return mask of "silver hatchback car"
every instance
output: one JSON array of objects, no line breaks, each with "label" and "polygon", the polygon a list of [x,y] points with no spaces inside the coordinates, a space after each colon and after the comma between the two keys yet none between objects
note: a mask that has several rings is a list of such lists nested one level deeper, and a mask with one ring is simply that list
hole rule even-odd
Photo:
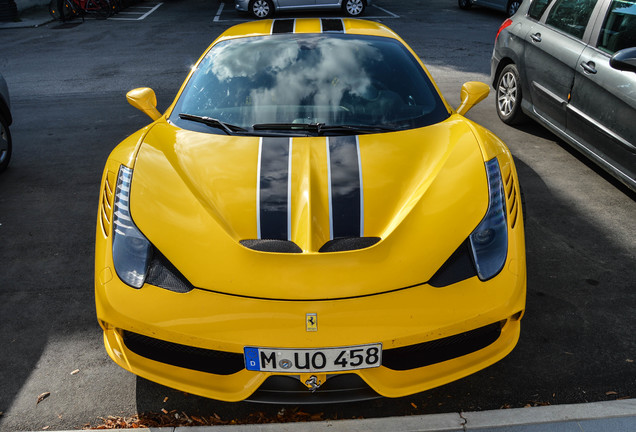
[{"label": "silver hatchback car", "polygon": [[491,80],[496,92],[496,109],[501,120],[508,124],[517,124],[527,116],[540,123],[636,192],[636,0],[525,0],[515,15],[503,23],[497,35],[491,62]]},{"label": "silver hatchback car", "polygon": [[271,18],[276,11],[307,10],[328,10],[341,9],[347,16],[357,17],[363,14],[367,6],[371,4],[372,0],[235,0],[235,9],[241,12],[248,12],[256,18],[262,19],[267,18]]}]

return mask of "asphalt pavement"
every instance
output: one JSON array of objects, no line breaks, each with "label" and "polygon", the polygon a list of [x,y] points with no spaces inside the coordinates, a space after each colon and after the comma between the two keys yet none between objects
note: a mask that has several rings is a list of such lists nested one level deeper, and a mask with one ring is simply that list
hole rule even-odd
[{"label": "asphalt pavement", "polygon": [[[604,395],[618,393],[615,397],[635,397],[629,391],[634,389],[634,339],[629,310],[633,311],[633,298],[634,279],[629,279],[634,273],[634,248],[635,240],[629,229],[610,231],[608,227],[616,229],[626,222],[625,215],[634,203],[621,207],[622,202],[632,199],[614,190],[612,184],[607,185],[600,174],[575,155],[555,144],[556,139],[537,127],[530,126],[520,131],[509,128],[498,123],[492,123],[487,125],[508,142],[518,160],[518,166],[526,191],[526,198],[529,202],[529,219],[527,224],[529,256],[529,308],[531,312],[524,320],[525,327],[520,344],[501,368],[491,368],[476,376],[448,386],[443,390],[435,390],[433,400],[440,400],[448,394],[464,394],[464,401],[473,399],[480,389],[492,382],[492,390],[500,392],[499,399],[504,400],[513,398],[520,387],[529,381],[526,377],[518,378],[525,368],[535,374],[537,399],[545,400],[555,398],[552,388],[563,388],[563,396],[558,394],[550,406],[506,409],[492,409],[494,405],[463,405],[467,412],[456,410],[454,406],[440,411],[455,411],[440,414],[430,413],[436,409],[426,410],[427,414],[412,412],[399,416],[391,415],[378,418],[369,418],[353,420],[334,420],[306,423],[287,423],[232,426],[196,427],[196,431],[218,430],[232,432],[319,430],[327,429],[334,432],[363,431],[377,432],[395,431],[432,432],[436,431],[545,432],[601,432],[636,432],[636,399],[626,399],[611,401],[572,404],[566,402],[586,400],[591,387],[595,392],[589,400],[597,400]],[[74,394],[76,399],[71,398],[46,414],[53,419],[65,410],[71,413],[70,405],[87,403],[81,398],[88,394],[95,398],[88,403],[98,404],[102,401],[108,402],[113,415],[130,414],[129,407],[136,406],[138,410],[145,408],[155,409],[160,406],[167,389],[140,379],[135,381],[126,373],[113,366],[105,356],[99,337],[95,337],[99,331],[90,312],[84,312],[86,306],[91,307],[91,298],[84,293],[63,297],[73,292],[74,287],[90,284],[90,270],[72,270],[83,275],[82,283],[66,282],[71,288],[67,288],[55,282],[65,276],[63,268],[59,270],[48,270],[40,280],[35,272],[26,272],[20,267],[21,272],[3,270],[2,279],[20,280],[26,290],[17,300],[7,295],[2,301],[8,306],[1,310],[6,314],[9,306],[15,309],[15,304],[24,308],[19,321],[30,325],[31,316],[42,323],[51,322],[50,326],[59,332],[47,341],[46,335],[29,340],[32,345],[8,346],[16,341],[14,334],[4,337],[8,333],[17,331],[20,325],[17,318],[12,319],[10,327],[0,316],[0,321],[5,329],[1,330],[4,354],[0,354],[5,380],[0,383],[0,393],[7,393],[5,400],[14,403],[13,412],[35,404],[33,397],[41,391],[35,378],[45,376],[59,376],[60,380],[55,382],[64,383],[69,371],[76,368],[73,360],[63,356],[62,352],[78,353],[70,344],[78,340],[90,340],[83,345],[98,353],[82,351],[74,357],[83,366],[77,384],[69,384],[62,388],[67,394]],[[19,81],[28,79],[9,74],[9,83],[13,85],[16,111],[21,115],[15,126],[14,140],[24,148],[17,150],[12,167],[0,184],[6,189],[0,190],[2,209],[2,235],[19,231],[18,218],[3,213],[20,201],[23,205],[36,207],[35,200],[41,201],[40,195],[15,196],[7,189],[9,185],[24,184],[28,193],[40,193],[61,190],[80,184],[83,188],[72,189],[74,203],[65,205],[76,214],[80,213],[87,226],[93,223],[93,210],[95,198],[94,183],[100,172],[98,168],[106,154],[106,149],[97,147],[86,139],[84,143],[70,144],[60,138],[66,127],[62,113],[49,118],[56,128],[48,127],[48,145],[53,146],[63,158],[50,166],[57,167],[59,172],[71,173],[79,170],[94,171],[94,175],[83,174],[81,181],[60,180],[58,175],[52,184],[46,171],[37,172],[35,167],[49,169],[45,158],[53,157],[29,147],[36,139],[34,120],[27,119],[26,113],[34,112],[42,107],[56,106],[71,100],[84,107],[89,106],[88,97],[72,95],[52,98],[56,88],[45,81],[32,81],[28,88]],[[44,252],[39,257],[40,261],[73,267],[66,262],[76,262],[58,255],[60,240],[54,234],[65,215],[54,213],[51,221],[51,210],[57,211],[52,204],[50,209],[42,210],[42,226],[32,228],[36,236],[45,232]],[[431,70],[444,93],[448,95],[447,89],[456,92],[448,97],[455,105],[459,90],[457,81],[455,60],[475,55],[461,48],[438,56],[450,61],[446,64],[432,66]],[[30,9],[20,17],[21,21],[12,23],[0,23],[0,37],[14,29],[37,28],[52,24],[46,7]],[[93,112],[87,112],[85,121],[76,117],[77,123],[84,129],[73,136],[78,139],[81,133],[94,138],[104,135],[114,143],[122,132],[115,133]],[[143,117],[125,110],[125,102],[121,96],[121,106],[115,114],[105,110],[114,103],[109,94],[105,96],[98,95],[89,101],[91,107],[108,113],[114,119],[127,117],[125,127],[144,123]],[[22,423],[15,419],[19,414],[13,414],[12,422],[4,422],[0,412],[0,430],[16,430],[16,428],[6,429],[7,425],[19,425],[19,431],[41,427],[33,421]],[[486,111],[485,102],[470,113],[479,123],[488,124],[492,116],[492,106]],[[79,232],[60,242],[67,251],[80,244],[78,239],[85,237],[87,229],[81,224]],[[414,41],[414,35],[408,35],[406,39],[418,53],[425,51],[435,54],[433,49],[429,48],[425,39]],[[51,282],[50,297],[44,302],[39,299],[46,294],[34,294],[34,286],[41,285],[43,281]],[[92,153],[78,164],[73,165],[69,162],[82,148],[89,149]],[[92,244],[83,244],[74,251],[79,255],[90,256]],[[39,405],[41,411],[47,403],[62,399],[63,391],[61,387],[50,399]],[[8,63],[9,72],[20,70],[17,60],[11,59]],[[384,408],[376,414],[381,416],[388,412],[407,412],[404,408],[388,410]],[[185,427],[152,429],[153,431],[166,432],[186,429]],[[174,89],[169,92],[159,88],[158,97],[170,97]],[[581,191],[594,198],[587,201],[581,200],[577,195]],[[571,381],[582,378],[574,372],[580,372],[591,384]],[[573,169],[563,167],[571,161],[584,167]],[[31,257],[27,249],[32,243],[25,244],[22,249],[15,249]],[[603,341],[616,348],[616,352],[609,352],[606,346],[600,346]],[[486,12],[477,11],[475,16],[479,19],[487,19]],[[443,45],[445,36],[436,35],[436,44]],[[149,68],[145,75],[155,80],[154,69]],[[571,272],[580,274],[576,280],[566,272],[568,267],[572,268]],[[99,371],[105,371],[109,376],[105,385]],[[8,359],[7,350],[17,353],[15,359]],[[556,147],[557,161],[552,153],[548,158],[546,151],[551,151]],[[6,411],[4,417],[11,415],[7,405],[0,407]],[[558,177],[558,170],[568,173],[564,178]],[[400,402],[409,409],[411,399]],[[218,3],[213,1],[210,10],[214,13]],[[122,67],[117,73],[133,74]],[[20,241],[33,237],[29,229],[28,236],[20,237]],[[69,364],[55,364],[62,357]],[[454,1],[448,0],[449,8],[456,8]],[[30,363],[18,365],[25,358],[30,358]],[[108,393],[121,392],[122,396],[113,397]],[[81,204],[85,199],[91,202],[86,208]],[[58,311],[64,311],[64,318],[57,318]],[[481,50],[486,52],[492,47],[489,43]],[[181,71],[170,71],[171,75],[180,76]],[[604,326],[600,326],[592,319],[604,321]],[[603,299],[604,294],[612,297],[606,303]],[[528,400],[532,395],[527,396],[520,396],[519,400]],[[587,234],[575,240],[575,233]],[[601,249],[604,244],[614,246],[606,250]],[[176,8],[178,1],[173,4],[161,6]],[[396,21],[387,23],[397,30]],[[598,211],[602,207],[608,207],[607,213]],[[528,366],[522,365],[523,361],[534,362]],[[54,426],[46,431],[64,429]],[[136,73],[134,80],[145,78]],[[64,79],[59,84],[62,88],[68,80]],[[419,401],[428,400],[422,395],[417,403],[421,406]],[[555,243],[541,243],[548,238]],[[0,66],[4,67],[2,57],[0,51]],[[46,303],[46,308],[40,308],[39,303]],[[60,333],[60,328],[69,329],[64,333]],[[28,164],[32,164],[34,168],[28,171]],[[483,72],[477,79],[485,79]],[[33,415],[21,411],[19,415]],[[166,39],[160,39],[166,44],[171,43]],[[171,401],[178,396],[170,394]],[[193,402],[185,398],[184,404]],[[107,388],[110,383],[117,388]],[[375,411],[375,404],[368,411]],[[539,201],[547,202],[541,207]],[[83,84],[77,81],[78,89]],[[571,293],[580,293],[574,298]],[[29,33],[35,40],[35,33]],[[91,44],[87,37],[85,43]],[[617,385],[622,382],[623,389]],[[86,322],[93,323],[91,328]],[[628,280],[620,282],[626,276]],[[50,386],[42,389],[51,390]]]}]

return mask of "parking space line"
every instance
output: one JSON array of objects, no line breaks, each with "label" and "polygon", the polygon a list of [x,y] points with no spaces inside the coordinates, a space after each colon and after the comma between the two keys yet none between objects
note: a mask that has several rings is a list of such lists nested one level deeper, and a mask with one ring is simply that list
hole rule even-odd
[{"label": "parking space line", "polygon": [[389,11],[388,10],[377,5],[373,5],[373,7],[377,8],[388,14],[393,18],[400,18],[400,16]]},{"label": "parking space line", "polygon": [[219,6],[219,8],[215,17],[213,21],[216,22],[218,22],[220,18],[220,16],[223,10],[225,3],[223,2],[221,2]]},{"label": "parking space line", "polygon": [[[133,6],[127,9],[130,10],[120,12],[119,15],[140,15],[137,17],[130,18],[118,17],[111,17],[107,19],[112,20],[119,20],[138,21],[143,20],[159,8],[164,2],[160,2],[153,6]],[[142,10],[138,12],[133,9]],[[150,9],[147,11],[143,10]]]}]

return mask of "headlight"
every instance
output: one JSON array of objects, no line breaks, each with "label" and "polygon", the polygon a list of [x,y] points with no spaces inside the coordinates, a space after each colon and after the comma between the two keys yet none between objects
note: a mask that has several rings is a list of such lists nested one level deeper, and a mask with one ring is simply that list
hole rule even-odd
[{"label": "headlight", "polygon": [[118,277],[127,284],[135,288],[141,288],[145,280],[152,250],[150,243],[133,223],[130,213],[129,201],[132,170],[122,165],[119,170],[114,205],[114,215],[113,248],[112,252],[114,265]]},{"label": "headlight", "polygon": [[470,236],[470,242],[474,261],[479,278],[483,281],[490,279],[499,273],[505,264],[508,246],[506,212],[502,177],[497,158],[493,158],[485,164],[487,175],[489,194],[489,203],[487,212],[484,218]]}]

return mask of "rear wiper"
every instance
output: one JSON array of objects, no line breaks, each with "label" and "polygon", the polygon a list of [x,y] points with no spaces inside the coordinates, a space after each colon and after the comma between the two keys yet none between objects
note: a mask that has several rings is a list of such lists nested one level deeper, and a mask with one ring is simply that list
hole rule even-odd
[{"label": "rear wiper", "polygon": [[180,113],[179,116],[181,119],[188,120],[201,123],[211,127],[214,127],[223,130],[226,134],[231,135],[237,132],[242,133],[248,133],[249,131],[239,126],[226,123],[214,118],[183,113]]},{"label": "rear wiper", "polygon": [[327,125],[324,123],[264,123],[262,124],[255,124],[251,127],[255,130],[296,130],[313,132],[317,134],[321,134],[325,132],[345,132],[353,134],[360,134],[395,131],[396,129],[391,127],[381,126],[353,125]]}]

